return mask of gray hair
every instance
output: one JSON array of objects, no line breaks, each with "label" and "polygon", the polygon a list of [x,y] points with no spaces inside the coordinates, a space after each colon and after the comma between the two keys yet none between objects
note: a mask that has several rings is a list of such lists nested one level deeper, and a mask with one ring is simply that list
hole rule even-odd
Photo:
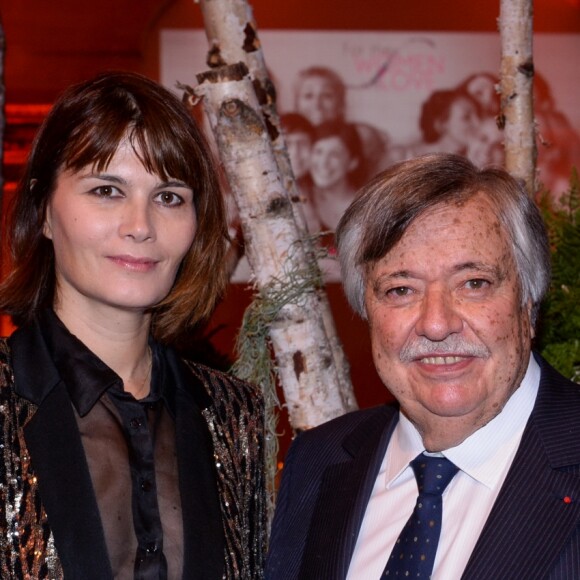
[{"label": "gray hair", "polygon": [[366,268],[381,259],[397,244],[413,221],[432,208],[448,203],[464,202],[478,193],[484,193],[491,202],[510,240],[522,290],[522,305],[532,302],[531,322],[535,326],[540,305],[550,283],[550,251],[546,227],[538,207],[521,184],[504,170],[496,168],[478,169],[468,160],[458,155],[438,153],[422,156],[399,163],[379,174],[358,192],[357,197],[342,217],[337,229],[336,236],[344,289],[350,304],[359,315],[366,319],[364,300]]}]

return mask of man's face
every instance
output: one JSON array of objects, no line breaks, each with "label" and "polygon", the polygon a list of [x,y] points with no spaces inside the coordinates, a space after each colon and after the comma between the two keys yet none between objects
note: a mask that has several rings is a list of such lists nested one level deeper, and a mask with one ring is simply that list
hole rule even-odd
[{"label": "man's face", "polygon": [[400,403],[403,411],[421,432],[426,448],[435,451],[455,446],[498,414],[523,378],[529,360],[531,333],[529,305],[522,307],[519,280],[508,239],[487,197],[480,193],[463,204],[446,204],[429,210],[413,222],[399,242],[386,256],[367,269],[365,304],[368,317],[375,365],[384,383]]}]

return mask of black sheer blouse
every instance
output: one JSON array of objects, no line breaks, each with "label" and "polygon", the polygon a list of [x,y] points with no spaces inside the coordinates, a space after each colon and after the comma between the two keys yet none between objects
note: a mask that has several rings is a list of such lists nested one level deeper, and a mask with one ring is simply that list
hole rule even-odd
[{"label": "black sheer blouse", "polygon": [[40,320],[42,331],[55,364],[66,386],[72,401],[99,510],[114,577],[139,580],[181,578],[183,565],[183,527],[175,442],[175,424],[166,397],[168,391],[165,352],[162,346],[150,341],[153,356],[151,390],[146,398],[139,400],[123,390],[123,380],[70,332],[52,311],[46,311]]}]

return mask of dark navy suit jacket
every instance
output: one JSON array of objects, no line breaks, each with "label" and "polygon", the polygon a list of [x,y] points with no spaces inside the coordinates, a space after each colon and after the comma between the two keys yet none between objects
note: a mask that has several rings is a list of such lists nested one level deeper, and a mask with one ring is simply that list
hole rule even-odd
[{"label": "dark navy suit jacket", "polygon": [[[538,396],[514,460],[462,577],[471,580],[502,580],[537,579],[580,580],[580,386],[567,380],[539,358],[541,377]],[[388,443],[398,419],[398,409],[392,406],[383,406],[347,414],[296,437],[287,456],[273,525],[266,575],[267,580],[338,580],[346,577],[367,504]]]}]

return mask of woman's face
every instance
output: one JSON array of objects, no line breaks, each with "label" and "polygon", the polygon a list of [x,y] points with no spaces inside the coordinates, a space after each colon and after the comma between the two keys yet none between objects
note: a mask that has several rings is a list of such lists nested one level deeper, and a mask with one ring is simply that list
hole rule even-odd
[{"label": "woman's face", "polygon": [[449,114],[447,120],[443,122],[440,132],[447,137],[460,144],[468,145],[471,140],[477,138],[479,119],[475,105],[465,98],[461,98],[454,101],[449,110]]},{"label": "woman's face", "polygon": [[340,109],[339,96],[334,89],[332,83],[327,79],[320,76],[311,76],[303,79],[297,92],[295,105],[296,111],[308,119],[312,125],[317,126],[326,121],[330,121],[338,118],[343,114]]},{"label": "woman's face", "polygon": [[329,136],[315,142],[312,150],[311,167],[311,176],[316,186],[323,188],[328,188],[333,186],[346,178],[349,172],[356,168],[357,161],[351,157],[349,150],[340,137],[336,136]]},{"label": "woman's face", "polygon": [[128,142],[123,140],[106,169],[99,171],[89,166],[77,172],[61,170],[58,175],[55,189],[48,203],[44,229],[45,236],[52,240],[55,255],[56,289],[56,307],[58,311],[74,306],[84,310],[110,308],[141,311],[153,306],[166,297],[172,287],[180,264],[192,243],[196,228],[196,218],[191,187],[178,180],[165,180],[146,170]]}]

